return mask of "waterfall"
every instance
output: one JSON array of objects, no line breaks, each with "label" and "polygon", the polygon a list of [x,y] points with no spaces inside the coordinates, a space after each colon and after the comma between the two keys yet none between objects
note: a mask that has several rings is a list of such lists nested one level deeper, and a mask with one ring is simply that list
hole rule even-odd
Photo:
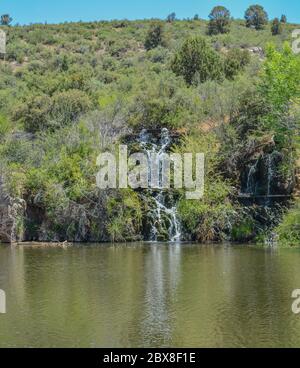
[{"label": "waterfall", "polygon": [[[181,231],[180,222],[178,218],[176,205],[169,190],[162,188],[162,160],[172,142],[168,129],[162,129],[159,138],[155,138],[145,129],[140,133],[139,140],[140,148],[146,153],[148,160],[149,174],[149,193],[153,200],[153,208],[150,209],[149,216],[151,223],[149,241],[157,241],[161,238],[168,238],[166,239],[173,242],[180,241],[181,235]],[[153,170],[157,170],[158,183],[154,189],[151,185],[151,182],[153,174]]]},{"label": "waterfall", "polygon": [[274,153],[268,154],[266,162],[267,168],[267,200],[266,204],[268,207],[271,203],[271,199],[270,197],[272,194],[272,182],[276,174],[276,170],[274,160],[274,155],[276,155],[276,152],[272,152]]},{"label": "waterfall", "polygon": [[249,172],[248,171],[247,182],[246,193],[254,195],[256,192],[256,176],[258,160],[257,160],[254,165],[251,166]]},{"label": "waterfall", "polygon": [[274,178],[276,175],[276,161],[275,163],[276,156],[276,152],[275,152],[265,154],[257,159],[255,163],[250,166],[248,171],[247,180],[244,187],[246,189],[246,193],[250,195],[254,195],[258,194],[266,196],[268,202],[269,196],[273,194],[272,186]]},{"label": "waterfall", "polygon": [[274,175],[273,163],[272,156],[270,153],[267,157],[267,196],[270,196],[271,194],[271,188],[272,182]]}]

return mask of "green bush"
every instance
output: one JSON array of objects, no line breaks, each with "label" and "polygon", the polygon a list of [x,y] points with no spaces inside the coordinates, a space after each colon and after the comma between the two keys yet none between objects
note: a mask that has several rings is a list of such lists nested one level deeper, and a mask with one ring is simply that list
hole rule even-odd
[{"label": "green bush", "polygon": [[288,211],[285,215],[282,222],[275,230],[278,236],[279,245],[288,246],[300,246],[300,201],[298,200],[293,208]]},{"label": "green bush", "polygon": [[222,77],[222,66],[221,59],[217,52],[214,51],[204,38],[198,37],[187,39],[177,53],[172,61],[171,68],[175,74],[183,76],[187,84],[191,85],[194,82],[198,82],[202,83],[208,80],[220,80]]},{"label": "green bush", "polygon": [[151,25],[151,26],[147,34],[144,45],[147,51],[155,48],[159,46],[163,46],[165,44],[164,41],[164,33],[163,35],[164,29],[163,24],[160,22],[156,22]]},{"label": "green bush", "polygon": [[74,121],[82,114],[86,112],[92,108],[92,102],[87,94],[79,90],[74,89],[63,92],[58,93],[53,96],[53,100],[51,112],[52,119],[53,119],[55,124],[65,125]]},{"label": "green bush", "polygon": [[282,23],[278,20],[280,19],[276,18],[272,21],[271,27],[271,31],[273,36],[279,35],[283,32],[283,28]]},{"label": "green bush", "polygon": [[189,200],[185,198],[184,192],[178,204],[178,211],[184,231],[193,239],[201,242],[218,241],[224,240],[230,233],[235,213],[234,209],[228,198],[232,189],[229,182],[218,172],[217,168],[220,164],[219,143],[215,134],[209,133],[204,136],[193,134],[182,140],[180,146],[176,148],[175,152],[192,152],[194,153],[201,152],[205,154],[205,174],[204,195],[202,199],[198,200]]},{"label": "green bush", "polygon": [[242,50],[238,48],[234,48],[229,50],[224,59],[224,69],[225,77],[228,79],[233,79],[239,72],[243,70],[243,69],[250,61],[250,54],[248,50]]},{"label": "green bush", "polygon": [[50,115],[52,104],[51,97],[44,95],[30,97],[26,103],[24,103],[16,109],[14,116],[14,120],[20,120],[24,123],[24,128],[27,132],[34,133],[41,130],[48,128],[48,120]]},{"label": "green bush", "polygon": [[50,129],[55,129],[77,120],[80,115],[92,108],[92,102],[86,93],[75,89],[67,91],[56,93],[52,98],[46,95],[36,96],[29,98],[29,100],[17,108],[14,115],[15,120],[20,120],[23,124],[26,131],[32,133]]},{"label": "green bush", "polygon": [[12,125],[10,121],[5,116],[1,115],[0,116],[0,142],[4,139],[6,134],[12,129]]},{"label": "green bush", "polygon": [[109,222],[107,225],[107,230],[109,234],[111,241],[114,242],[130,240],[137,238],[140,232],[142,224],[142,208],[140,199],[137,193],[130,189],[126,190],[118,191],[113,195],[109,199],[107,203],[107,209],[109,218]]}]

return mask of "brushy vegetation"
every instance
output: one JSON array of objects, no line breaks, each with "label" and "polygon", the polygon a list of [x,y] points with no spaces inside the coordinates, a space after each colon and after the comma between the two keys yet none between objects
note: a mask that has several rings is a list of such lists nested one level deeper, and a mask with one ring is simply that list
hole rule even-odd
[{"label": "brushy vegetation", "polygon": [[[125,136],[142,128],[168,128],[181,134],[181,138],[174,149],[181,152],[207,152],[207,162],[205,198],[201,201],[187,201],[181,194],[178,206],[186,238],[202,241],[239,240],[251,240],[260,233],[260,227],[253,208],[247,208],[236,199],[241,185],[242,164],[247,158],[247,150],[263,143],[266,137],[274,136],[276,148],[285,156],[281,165],[283,181],[288,181],[295,166],[297,142],[299,87],[299,61],[283,43],[291,40],[291,31],[299,26],[288,24],[283,18],[278,33],[265,19],[263,14],[257,30],[250,27],[253,13],[249,12],[248,29],[244,21],[231,21],[225,9],[217,9],[212,15],[210,23],[196,17],[192,20],[178,21],[173,13],[164,21],[121,21],[4,27],[7,34],[7,54],[0,64],[0,138],[1,174],[11,195],[25,199],[27,203],[27,235],[29,239],[60,240],[134,240],[142,238],[143,217],[148,210],[137,192],[113,190],[102,193],[96,188],[96,155],[122,140]],[[279,231],[280,236],[290,223],[299,219],[299,213],[292,210]],[[274,47],[266,47],[270,41]]]},{"label": "brushy vegetation", "polygon": [[300,203],[298,199],[293,208],[285,215],[281,224],[276,228],[276,232],[278,236],[278,240],[281,245],[288,246],[299,246],[300,242]]}]

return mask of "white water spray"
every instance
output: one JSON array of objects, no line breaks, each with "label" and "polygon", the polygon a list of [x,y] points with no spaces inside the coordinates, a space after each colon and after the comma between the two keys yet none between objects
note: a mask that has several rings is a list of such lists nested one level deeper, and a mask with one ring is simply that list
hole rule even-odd
[{"label": "white water spray", "polygon": [[[166,190],[163,189],[162,181],[162,164],[163,158],[166,153],[166,151],[172,142],[171,138],[167,129],[162,129],[160,139],[155,143],[148,132],[146,130],[142,130],[139,139],[140,147],[147,154],[150,175],[149,178],[149,183],[150,183],[154,174],[153,169],[158,170],[158,184],[151,192],[154,203],[154,207],[149,215],[152,220],[150,234],[150,241],[157,241],[161,233],[164,223],[168,234],[168,240],[172,242],[180,241],[181,237],[181,228],[177,213],[176,205],[167,205],[167,195]],[[156,163],[152,161],[156,159]]]}]

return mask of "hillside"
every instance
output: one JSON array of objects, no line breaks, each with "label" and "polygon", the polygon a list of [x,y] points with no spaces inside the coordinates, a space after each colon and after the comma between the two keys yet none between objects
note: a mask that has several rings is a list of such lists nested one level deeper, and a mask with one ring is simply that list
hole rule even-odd
[{"label": "hillside", "polygon": [[[96,157],[126,139],[134,145],[132,137],[144,129],[160,130],[166,128],[178,138],[169,149],[181,152],[204,152],[206,156],[206,172],[205,195],[201,201],[187,201],[181,191],[174,192],[172,206],[176,206],[182,229],[182,238],[204,242],[229,240],[246,241],[273,239],[275,234],[290,245],[299,243],[300,231],[297,224],[300,214],[293,195],[297,191],[295,176],[299,129],[299,59],[283,44],[292,42],[291,32],[300,25],[285,24],[282,34],[272,36],[270,23],[261,31],[245,27],[244,20],[233,20],[229,34],[207,35],[207,22],[203,20],[187,20],[168,22],[149,20],[123,21],[3,27],[7,34],[7,53],[0,61],[0,192],[2,200],[0,212],[0,240],[5,241],[129,241],[147,239],[154,220],[148,215],[155,213],[151,196],[131,189],[101,191],[96,186]],[[196,72],[197,57],[190,65],[185,49],[206,56],[206,63]],[[168,240],[166,223],[160,223],[158,240]],[[158,32],[160,36],[158,45],[148,47],[145,41]],[[291,221],[294,235],[287,238]],[[268,44],[274,43],[273,50]]]}]

